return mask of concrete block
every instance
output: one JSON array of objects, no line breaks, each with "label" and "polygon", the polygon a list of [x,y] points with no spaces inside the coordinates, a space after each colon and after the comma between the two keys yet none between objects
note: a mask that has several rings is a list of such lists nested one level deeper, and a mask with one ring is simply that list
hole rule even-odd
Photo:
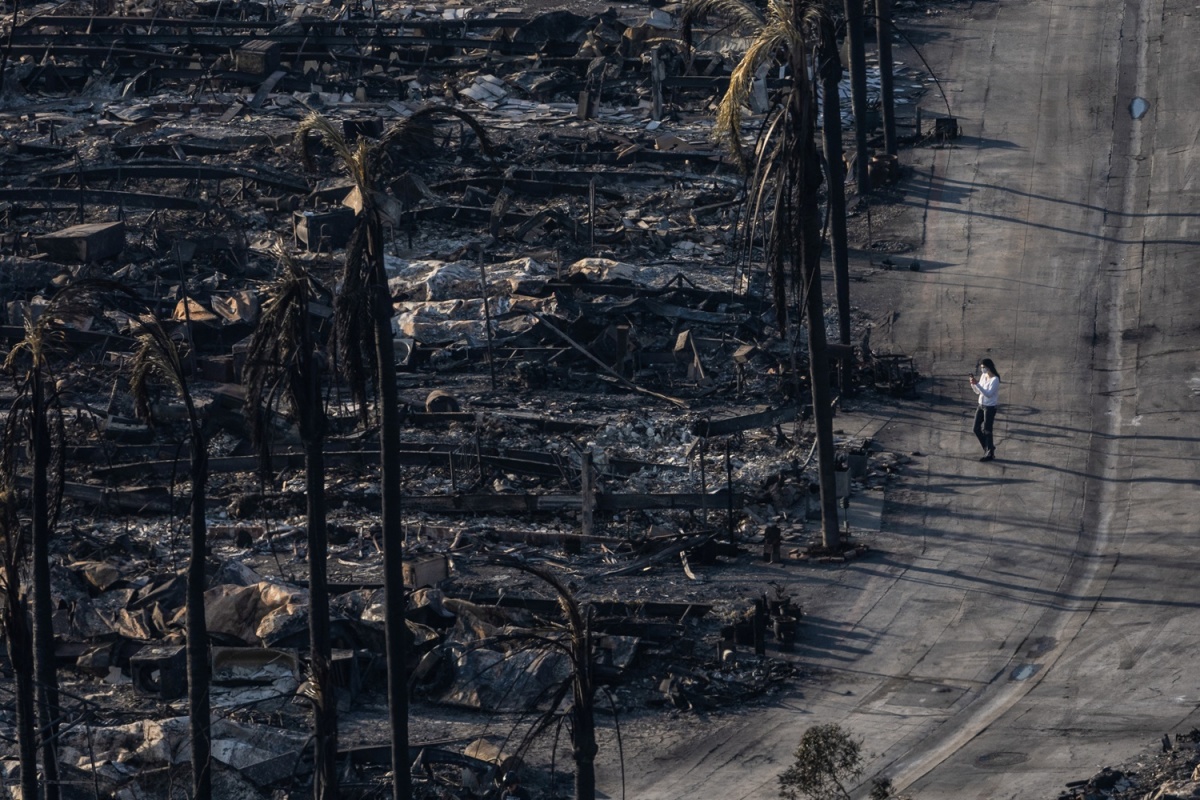
[{"label": "concrete block", "polygon": [[130,674],[134,687],[140,691],[150,694],[156,694],[164,700],[171,700],[180,697],[185,693],[187,685],[187,676],[185,650],[183,646],[152,646],[144,648],[130,658]]},{"label": "concrete block", "polygon": [[35,241],[39,251],[58,261],[79,262],[90,263],[117,256],[122,252],[125,242],[125,227],[123,221],[104,223],[90,223],[72,226],[46,235],[36,237]]},{"label": "concrete block", "polygon": [[308,211],[295,213],[295,230],[297,239],[311,251],[324,251],[344,247],[352,234],[356,221],[354,211],[348,208],[338,208],[320,212]]},{"label": "concrete block", "polygon": [[234,383],[238,375],[235,369],[235,359],[233,355],[226,356],[215,356],[198,360],[198,367],[200,377],[204,380],[219,383]]},{"label": "concrete block", "polygon": [[446,556],[439,554],[429,554],[403,563],[404,585],[414,589],[429,586],[435,586],[448,577],[448,562]]},{"label": "concrete block", "polygon": [[254,75],[269,75],[280,65],[282,43],[265,40],[257,40],[249,43],[237,50],[235,54],[237,71]]},{"label": "concrete block", "polygon": [[958,139],[960,132],[957,118],[953,117],[947,117],[945,118],[935,118],[934,122],[933,133],[938,139],[947,140]]},{"label": "concrete block", "polygon": [[343,133],[347,142],[353,144],[361,137],[377,139],[382,136],[384,128],[382,119],[373,117],[372,118],[350,119],[343,120]]}]

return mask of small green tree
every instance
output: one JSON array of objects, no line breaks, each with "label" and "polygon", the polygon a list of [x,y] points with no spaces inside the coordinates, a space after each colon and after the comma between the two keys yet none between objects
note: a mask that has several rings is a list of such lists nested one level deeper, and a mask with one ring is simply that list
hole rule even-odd
[{"label": "small green tree", "polygon": [[861,742],[853,738],[836,723],[812,726],[804,733],[794,754],[795,762],[779,776],[780,797],[786,800],[796,800],[803,796],[815,800],[850,800],[849,786],[863,774]]},{"label": "small green tree", "polygon": [[882,777],[877,777],[872,780],[872,788],[869,796],[871,800],[889,800],[893,795],[893,785],[890,778]]}]

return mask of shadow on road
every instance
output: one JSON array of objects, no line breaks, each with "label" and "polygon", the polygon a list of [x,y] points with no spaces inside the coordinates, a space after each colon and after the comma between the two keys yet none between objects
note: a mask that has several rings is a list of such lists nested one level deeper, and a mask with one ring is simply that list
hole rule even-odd
[{"label": "shadow on road", "polygon": [[802,658],[822,658],[850,662],[871,652],[870,648],[857,645],[871,642],[875,637],[862,631],[849,629],[844,623],[839,623],[820,617],[805,615],[802,619],[803,633],[797,642],[797,654]]},{"label": "shadow on road", "polygon": [[907,180],[902,188],[913,194],[900,202],[905,205],[924,208],[935,202],[940,213],[957,214],[1076,236],[1114,244],[1147,246],[1176,245],[1192,246],[1200,245],[1200,239],[1146,239],[1136,236],[1125,238],[1104,235],[1096,232],[1096,226],[1090,226],[1085,229],[1073,229],[1036,221],[1047,216],[1031,211],[1026,218],[965,208],[968,196],[979,190],[987,190],[1057,205],[1071,206],[1103,214],[1106,220],[1113,218],[1134,219],[1200,219],[1200,213],[1131,213],[1068,199],[1053,197],[998,185],[954,180],[928,174],[919,174]]},{"label": "shadow on road", "polygon": [[[1097,594],[1082,594],[1031,585],[1021,585],[1016,582],[989,578],[977,573],[967,573],[960,570],[926,567],[877,554],[870,561],[854,565],[853,569],[861,569],[873,563],[904,570],[898,580],[940,588],[967,589],[997,598],[1058,611],[1074,611],[1081,605],[1092,605],[1100,599]],[[1165,601],[1133,596],[1117,596],[1107,593],[1103,596],[1106,603],[1122,603],[1137,606],[1183,609],[1200,609],[1200,601],[1173,600]]]}]

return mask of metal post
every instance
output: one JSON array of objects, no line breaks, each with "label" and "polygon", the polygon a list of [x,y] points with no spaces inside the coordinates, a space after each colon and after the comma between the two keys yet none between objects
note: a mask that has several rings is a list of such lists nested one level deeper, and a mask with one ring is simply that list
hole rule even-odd
[{"label": "metal post", "polygon": [[734,507],[733,496],[732,468],[730,450],[730,443],[726,440],[725,453],[725,465],[727,481],[728,521],[728,527],[730,542],[734,541],[735,537]]},{"label": "metal post", "polygon": [[595,193],[595,177],[589,181],[589,255],[595,255],[595,212],[596,208]]},{"label": "metal post", "polygon": [[497,390],[497,384],[495,366],[495,360],[493,352],[493,341],[489,302],[488,297],[488,287],[483,253],[480,252],[479,266],[481,278],[481,288],[485,319],[486,336],[490,374],[491,388],[493,392]]},{"label": "metal post", "polygon": [[[590,450],[582,453],[580,470],[581,520],[581,536],[592,536],[594,528],[595,490],[592,473],[593,454]],[[569,553],[580,553],[582,544],[581,540],[568,537],[564,542],[564,549]]]}]

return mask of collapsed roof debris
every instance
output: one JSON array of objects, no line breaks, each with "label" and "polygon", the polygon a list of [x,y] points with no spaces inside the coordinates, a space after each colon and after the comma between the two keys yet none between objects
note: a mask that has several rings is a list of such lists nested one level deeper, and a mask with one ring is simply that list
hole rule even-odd
[{"label": "collapsed roof debris", "polygon": [[[472,115],[496,146],[490,151],[462,117],[419,128],[391,156],[384,252],[406,429],[397,455],[403,469],[414,723],[412,758],[421,785],[483,795],[500,771],[551,746],[522,740],[484,747],[492,714],[507,719],[557,712],[571,665],[559,647],[568,635],[558,598],[496,559],[541,565],[562,576],[588,611],[598,680],[610,690],[614,711],[721,709],[772,691],[797,670],[787,653],[804,634],[801,608],[752,584],[736,597],[706,597],[706,571],[756,568],[759,545],[775,562],[805,558],[815,501],[800,342],[781,340],[737,232],[744,182],[710,137],[712,105],[726,87],[738,43],[707,29],[695,52],[683,47],[675,8],[635,4],[597,14],[427,5],[217,2],[140,4],[39,4],[14,14],[0,108],[0,332],[7,352],[62,286],[98,275],[117,280],[153,307],[181,348],[209,449],[206,513],[210,545],[204,605],[211,644],[214,767],[222,797],[297,796],[313,769],[304,734],[314,697],[308,635],[307,537],[299,421],[286,410],[272,418],[274,480],[263,478],[247,429],[242,367],[282,251],[303,264],[325,287],[309,307],[328,373],[331,633],[346,797],[366,795],[386,780],[384,601],[377,438],[367,435],[337,372],[331,332],[338,270],[364,200],[329,148],[313,144],[315,170],[302,168],[293,142],[299,122],[314,108],[364,147],[433,105]],[[113,797],[168,797],[188,768],[185,621],[187,407],[163,395],[150,427],[137,412],[128,384],[138,319],[124,310],[97,307],[67,322],[55,391],[63,412],[64,513],[53,546],[54,625],[67,720],[57,747],[62,779]],[[838,388],[878,399],[915,392],[919,376],[907,355],[873,353],[864,339]],[[906,461],[858,434],[839,438],[849,494],[880,490]],[[12,698],[0,694],[0,736],[12,738]],[[464,721],[446,708],[483,712]],[[7,752],[4,785],[15,784]]]}]

